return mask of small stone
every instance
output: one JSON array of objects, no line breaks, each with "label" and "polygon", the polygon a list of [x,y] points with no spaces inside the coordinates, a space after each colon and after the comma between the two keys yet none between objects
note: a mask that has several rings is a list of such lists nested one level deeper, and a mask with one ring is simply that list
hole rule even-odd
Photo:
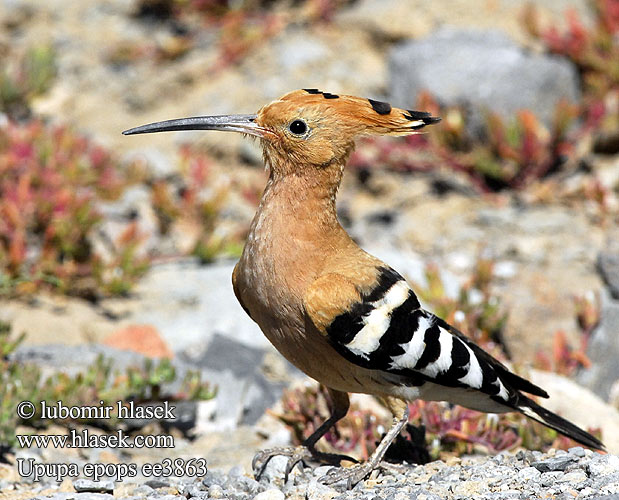
[{"label": "small stone", "polygon": [[154,479],[147,480],[144,484],[154,489],[162,488],[170,486],[170,484],[167,480],[159,478],[152,478]]},{"label": "small stone", "polygon": [[104,344],[120,350],[128,350],[136,352],[152,358],[165,358],[170,359],[174,356],[173,352],[161,336],[157,329],[151,325],[143,324],[134,324],[122,328],[110,334],[103,339]]},{"label": "small stone", "polygon": [[545,460],[532,463],[531,466],[537,468],[541,473],[552,471],[565,471],[568,466],[574,459],[571,455],[565,454],[566,455],[557,456]]},{"label": "small stone", "polygon": [[587,498],[591,496],[596,493],[596,492],[597,491],[590,487],[584,487],[580,492],[579,498]]},{"label": "small stone", "polygon": [[270,459],[265,468],[260,479],[261,481],[272,482],[277,479],[281,479],[284,477],[286,468],[289,458],[282,455],[278,455]]},{"label": "small stone", "polygon": [[564,474],[560,471],[548,471],[550,472],[545,472],[541,474],[540,481],[541,486],[548,487],[554,484],[557,479],[563,475]]},{"label": "small stone", "polygon": [[453,489],[454,494],[459,497],[474,498],[478,496],[482,491],[482,483],[479,481],[464,481],[455,485]]},{"label": "small stone", "polygon": [[151,494],[154,490],[153,488],[146,484],[143,484],[138,486],[133,490],[133,494],[147,496]]},{"label": "small stone", "polygon": [[214,485],[223,485],[226,481],[225,475],[220,472],[216,471],[211,471],[209,470],[206,476],[202,479],[202,484],[208,488]]},{"label": "small stone", "polygon": [[573,486],[579,485],[588,479],[586,474],[583,470],[579,469],[567,473],[557,479],[556,482],[566,482]]},{"label": "small stone", "polygon": [[210,497],[216,499],[225,497],[224,491],[222,487],[219,485],[215,484],[211,486],[210,485],[208,492]]},{"label": "small stone", "polygon": [[232,476],[225,484],[226,487],[231,487],[239,491],[242,491],[253,496],[265,490],[265,486],[261,484],[257,481],[251,478],[244,475],[237,476]]},{"label": "small stone", "polygon": [[102,481],[94,481],[87,479],[81,478],[73,481],[73,486],[76,492],[82,492],[105,493],[113,493],[114,489],[114,485],[113,481],[108,480]]},{"label": "small stone", "polygon": [[534,467],[525,467],[518,472],[518,480],[523,481],[540,480],[541,474],[540,470]]},{"label": "small stone", "polygon": [[441,500],[441,497],[431,493],[423,492],[419,494],[418,494],[416,498],[416,500]]},{"label": "small stone", "polygon": [[260,493],[254,497],[254,500],[284,500],[285,496],[283,492],[278,489],[272,488]]},{"label": "small stone", "polygon": [[318,478],[322,477],[326,475],[332,470],[334,469],[334,467],[330,465],[324,465],[322,466],[316,467],[313,471],[313,473],[314,477],[318,477]]},{"label": "small stone", "polygon": [[585,456],[585,449],[579,446],[577,447],[573,447],[568,450],[569,453],[577,457],[581,458]]},{"label": "small stone", "polygon": [[[520,109],[533,109],[545,124],[551,123],[557,102],[563,97],[572,102],[577,102],[580,97],[578,77],[575,67],[563,58],[524,51],[501,32],[495,31],[467,30],[446,27],[435,31],[427,38],[408,41],[391,49],[390,58],[391,89],[390,98],[393,103],[413,103],[421,90],[431,88],[433,96],[440,102],[449,105],[466,103],[470,109],[469,124],[481,129],[484,119],[484,113],[488,110],[496,112],[505,118],[511,117]],[[468,84],[464,86],[457,83],[453,78],[463,78]]]},{"label": "small stone", "polygon": [[[207,496],[207,492],[196,485],[189,485],[184,488],[182,492],[179,489],[179,493],[181,493],[188,498],[199,498],[202,496]],[[210,488],[209,491],[210,493]]]}]

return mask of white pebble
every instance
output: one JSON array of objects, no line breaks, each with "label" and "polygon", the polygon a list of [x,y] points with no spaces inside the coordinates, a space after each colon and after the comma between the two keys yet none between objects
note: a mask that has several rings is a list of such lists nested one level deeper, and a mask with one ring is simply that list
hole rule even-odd
[{"label": "white pebble", "polygon": [[260,493],[254,497],[254,500],[284,500],[285,496],[283,492],[278,489],[272,488]]}]

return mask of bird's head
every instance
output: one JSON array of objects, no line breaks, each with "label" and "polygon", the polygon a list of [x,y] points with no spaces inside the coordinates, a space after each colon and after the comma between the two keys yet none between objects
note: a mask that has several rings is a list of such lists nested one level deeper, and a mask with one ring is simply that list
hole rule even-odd
[{"label": "bird's head", "polygon": [[141,126],[122,132],[126,135],[167,131],[190,130],[215,130],[239,132],[260,138],[267,162],[275,173],[285,175],[292,172],[312,167],[321,169],[333,164],[343,165],[354,146],[355,138],[362,135],[382,134],[387,135],[408,135],[416,133],[424,126],[438,122],[441,118],[433,117],[427,112],[407,110],[393,107],[387,103],[346,95],[337,95],[315,89],[305,89],[291,92],[262,108],[254,115],[239,115],[205,116],[164,121]]}]

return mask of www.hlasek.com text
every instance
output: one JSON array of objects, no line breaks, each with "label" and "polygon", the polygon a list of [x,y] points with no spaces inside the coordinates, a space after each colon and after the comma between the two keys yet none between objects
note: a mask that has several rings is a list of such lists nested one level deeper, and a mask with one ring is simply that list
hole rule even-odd
[{"label": "www.hlasek.com text", "polygon": [[169,448],[175,448],[174,437],[168,434],[150,435],[141,435],[129,436],[121,428],[111,433],[101,434],[92,432],[87,429],[79,430],[71,429],[69,434],[61,435],[54,435],[50,434],[38,435],[28,434],[16,435],[17,442],[21,448],[46,448],[50,447],[55,448]]}]

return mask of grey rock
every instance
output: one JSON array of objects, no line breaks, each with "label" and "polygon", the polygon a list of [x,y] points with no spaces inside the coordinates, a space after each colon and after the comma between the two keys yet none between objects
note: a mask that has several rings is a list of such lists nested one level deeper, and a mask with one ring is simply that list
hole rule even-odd
[{"label": "grey rock", "polygon": [[410,41],[395,47],[390,54],[390,95],[392,103],[400,107],[413,106],[418,92],[427,89],[443,103],[450,105],[460,104],[470,107],[473,128],[479,129],[483,123],[485,113],[489,110],[510,118],[520,109],[531,109],[546,123],[550,123],[557,103],[563,98],[573,102],[579,101],[580,93],[576,69],[566,60],[558,57],[528,53],[515,44],[500,32],[457,29],[447,27],[440,30],[425,39]]},{"label": "grey rock", "polygon": [[580,469],[568,472],[561,477],[557,479],[557,482],[564,482],[568,483],[572,486],[582,488],[587,480],[587,475],[584,470]]},{"label": "grey rock", "polygon": [[288,457],[280,455],[275,456],[269,460],[260,478],[260,483],[271,483],[276,480],[282,480],[285,474],[285,470],[288,462]]},{"label": "grey rock", "polygon": [[208,470],[207,475],[203,478],[202,483],[205,487],[210,488],[211,486],[216,484],[221,486],[226,483],[227,478],[222,472],[218,471]]},{"label": "grey rock", "polygon": [[573,447],[568,450],[569,453],[575,456],[580,458],[585,456],[585,451],[583,447],[577,446],[578,447]]},{"label": "grey rock", "polygon": [[546,472],[543,472],[540,478],[540,485],[544,487],[549,487],[554,485],[555,481],[563,475],[562,471],[550,471]]},{"label": "grey rock", "polygon": [[317,478],[320,478],[326,475],[332,470],[334,469],[334,466],[330,465],[323,465],[317,467],[313,469],[313,476]]},{"label": "grey rock", "polygon": [[221,485],[213,484],[215,485],[210,486],[208,492],[210,498],[225,498],[225,493]]},{"label": "grey rock", "polygon": [[201,353],[216,332],[252,347],[271,347],[255,323],[244,313],[233,292],[231,280],[234,263],[219,263],[207,266],[200,266],[193,258],[152,267],[135,288],[134,294],[140,297],[140,303],[131,318],[132,322],[151,324],[157,329],[175,352],[187,350]]},{"label": "grey rock", "polygon": [[599,254],[597,263],[598,269],[601,275],[610,291],[611,295],[614,299],[619,300],[619,253],[603,252]]},{"label": "grey rock", "polygon": [[258,494],[253,498],[256,500],[284,500],[285,496],[283,492],[278,489],[272,488],[262,492]]},{"label": "grey rock", "polygon": [[73,485],[74,489],[78,492],[88,492],[109,493],[113,493],[114,489],[114,482],[109,480],[99,481],[93,481],[93,480],[81,478],[73,481]]},{"label": "grey rock", "polygon": [[619,364],[617,360],[619,356],[619,338],[617,334],[619,330],[619,301],[613,300],[608,291],[603,290],[601,294],[601,311],[600,322],[593,332],[588,344],[587,354],[591,362],[590,368],[582,371],[578,376],[579,383],[587,387],[602,398],[608,400],[612,386],[619,378]]},{"label": "grey rock", "polygon": [[86,344],[71,346],[63,344],[48,344],[44,345],[21,346],[10,356],[13,360],[21,362],[33,362],[45,368],[60,369],[68,373],[76,373],[95,364],[97,358],[101,355],[108,359],[113,361],[113,368],[122,369],[132,366],[140,366],[144,363],[145,357],[135,352],[120,350],[97,344]]},{"label": "grey rock", "polygon": [[518,472],[518,479],[522,481],[534,481],[539,480],[540,476],[541,476],[541,472],[538,468],[534,467],[525,467]]},{"label": "grey rock", "polygon": [[413,492],[411,498],[417,500],[442,500],[441,497],[432,493],[429,493],[425,490],[421,490],[419,491]]},{"label": "grey rock", "polygon": [[170,482],[168,480],[160,478],[152,478],[154,479],[147,480],[144,484],[154,489],[162,488],[170,486]]},{"label": "grey rock", "polygon": [[232,488],[238,491],[247,493],[253,496],[265,490],[265,486],[261,484],[257,481],[251,478],[244,475],[242,467],[238,467],[240,473],[236,475],[231,476],[229,480],[225,484],[226,487]]},{"label": "grey rock", "polygon": [[201,485],[197,485],[189,485],[184,488],[182,492],[180,491],[185,497],[190,498],[200,498],[208,495],[207,489],[202,489]]},{"label": "grey rock", "polygon": [[[138,495],[142,495],[147,496],[153,493],[154,489],[154,488],[149,485],[145,483],[136,487],[133,491],[133,494]],[[149,482],[148,480],[147,483]]]},{"label": "grey rock", "polygon": [[239,378],[245,378],[253,376],[261,364],[265,353],[263,349],[251,347],[247,346],[224,335],[215,334],[208,346],[208,348],[202,356],[194,361],[199,366],[217,371],[229,371]]},{"label": "grey rock", "polygon": [[501,500],[516,499],[520,499],[520,492],[516,490],[506,490],[504,491],[489,493],[488,498],[491,499]]},{"label": "grey rock", "polygon": [[569,455],[565,455],[561,456],[557,456],[545,460],[531,463],[531,466],[543,473],[553,471],[565,471],[570,464],[574,461],[573,457]]},{"label": "grey rock", "polygon": [[218,428],[233,428],[242,423],[253,425],[263,414],[266,409],[274,404],[281,396],[285,384],[269,382],[260,370],[265,350],[248,346],[222,335],[215,334],[204,353],[199,357],[189,358],[186,353],[179,356],[195,367],[200,369],[205,379],[218,387],[218,393],[213,425]]}]

